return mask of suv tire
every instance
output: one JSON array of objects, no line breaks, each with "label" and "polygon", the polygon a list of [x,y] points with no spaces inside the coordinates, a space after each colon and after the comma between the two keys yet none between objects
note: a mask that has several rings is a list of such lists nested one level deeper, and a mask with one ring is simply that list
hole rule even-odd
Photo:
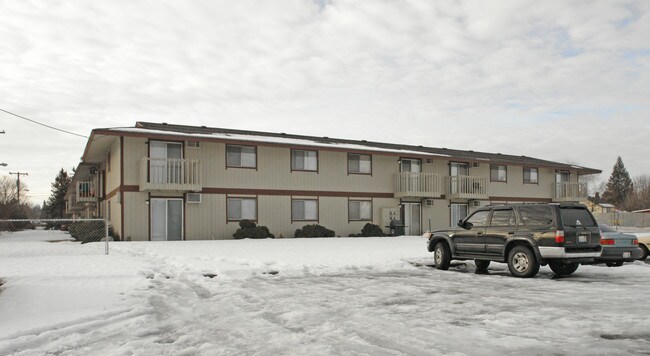
[{"label": "suv tire", "polygon": [[446,270],[449,268],[451,260],[451,253],[448,245],[444,242],[439,242],[435,245],[434,252],[434,259],[436,268],[440,270]]},{"label": "suv tire", "polygon": [[509,252],[507,261],[510,272],[513,276],[521,278],[529,278],[533,277],[538,273],[540,266],[535,255],[530,248],[523,246],[516,246]]},{"label": "suv tire", "polygon": [[474,261],[475,263],[476,269],[479,271],[484,271],[488,269],[488,265],[489,266],[491,261],[489,260],[478,260],[478,259]]},{"label": "suv tire", "polygon": [[561,276],[566,276],[570,275],[575,272],[578,268],[579,267],[579,263],[565,263],[561,261],[549,261],[549,264],[548,262],[550,268],[556,275]]}]

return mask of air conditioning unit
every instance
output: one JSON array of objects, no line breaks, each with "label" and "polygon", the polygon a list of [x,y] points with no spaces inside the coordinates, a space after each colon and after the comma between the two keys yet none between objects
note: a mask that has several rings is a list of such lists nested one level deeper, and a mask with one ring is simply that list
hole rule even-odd
[{"label": "air conditioning unit", "polygon": [[186,147],[191,148],[199,148],[200,146],[200,142],[198,141],[187,141],[186,143]]},{"label": "air conditioning unit", "polygon": [[201,203],[202,198],[202,194],[200,193],[187,193],[186,196],[186,203],[189,204],[197,204]]},{"label": "air conditioning unit", "polygon": [[472,200],[472,202],[471,206],[474,207],[480,207],[481,205],[481,201],[479,200]]},{"label": "air conditioning unit", "polygon": [[425,206],[429,206],[429,207],[434,205],[434,199],[424,199],[424,204]]},{"label": "air conditioning unit", "polygon": [[478,162],[473,162],[472,165],[473,168],[478,168],[480,167],[480,163]]}]

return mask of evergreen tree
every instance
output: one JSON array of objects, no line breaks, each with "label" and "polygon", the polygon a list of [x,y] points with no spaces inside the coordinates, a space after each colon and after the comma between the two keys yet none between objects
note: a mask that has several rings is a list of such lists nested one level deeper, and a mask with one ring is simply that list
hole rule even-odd
[{"label": "evergreen tree", "polygon": [[617,206],[620,206],[625,203],[628,196],[633,190],[633,184],[628,172],[625,168],[621,157],[619,156],[613,168],[613,171],[607,183],[605,192],[603,194],[603,199],[608,202]]},{"label": "evergreen tree", "polygon": [[45,203],[43,208],[48,218],[57,219],[65,217],[65,196],[68,187],[71,181],[71,177],[69,177],[67,172],[62,167],[52,184],[52,192],[46,203]]}]

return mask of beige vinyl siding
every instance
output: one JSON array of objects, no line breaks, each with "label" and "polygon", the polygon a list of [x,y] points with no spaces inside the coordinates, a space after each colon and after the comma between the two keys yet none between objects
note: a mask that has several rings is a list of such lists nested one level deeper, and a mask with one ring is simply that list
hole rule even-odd
[{"label": "beige vinyl siding", "polygon": [[125,168],[124,181],[124,185],[139,185],[140,160],[144,157],[148,157],[148,139],[144,138],[124,137],[124,148],[125,152],[124,159],[124,170]]},{"label": "beige vinyl siding", "polygon": [[119,137],[114,137],[110,149],[107,153],[107,157],[110,153],[110,172],[108,169],[108,158],[106,164],[106,194],[110,193],[120,186],[120,171],[121,173],[120,160],[121,150]]},{"label": "beige vinyl siding", "polygon": [[106,203],[110,209],[110,218],[109,223],[118,234],[122,237],[121,224],[122,219],[121,214],[121,206],[118,202],[118,197],[117,195],[106,201]]},{"label": "beige vinyl siding", "polygon": [[148,193],[132,192],[125,192],[123,202],[124,206],[125,222],[124,227],[125,233],[126,235],[121,237],[126,240],[141,241],[147,241],[149,238],[149,205],[145,204],[148,198]]},{"label": "beige vinyl siding", "polygon": [[373,175],[347,175],[347,152],[319,151],[319,172],[291,171],[290,148],[270,147],[258,146],[257,169],[243,168],[225,168],[225,144],[208,142],[202,142],[200,149],[185,150],[187,159],[200,159],[203,170],[203,187],[290,190],[380,192],[392,193],[392,174],[397,172],[397,158],[388,156],[373,156]]}]

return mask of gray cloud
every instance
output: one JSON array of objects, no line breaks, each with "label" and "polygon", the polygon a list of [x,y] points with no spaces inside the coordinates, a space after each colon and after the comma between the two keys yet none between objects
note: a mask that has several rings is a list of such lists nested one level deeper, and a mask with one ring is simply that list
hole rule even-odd
[{"label": "gray cloud", "polygon": [[[362,1],[206,1],[38,1],[0,2],[0,96],[3,108],[68,130],[88,134],[93,127],[132,126],[136,119],[368,139],[520,154],[561,161],[566,160],[601,169],[608,175],[617,155],[621,155],[632,175],[647,173],[650,162],[647,148],[650,70],[650,3],[643,1],[492,1],[488,2],[460,1],[439,2],[408,0]],[[0,128],[8,132],[0,137],[0,160],[11,164],[8,168],[33,172],[27,180],[32,192],[47,192],[58,168],[75,166],[84,148],[84,140],[50,131],[2,114]]]}]

